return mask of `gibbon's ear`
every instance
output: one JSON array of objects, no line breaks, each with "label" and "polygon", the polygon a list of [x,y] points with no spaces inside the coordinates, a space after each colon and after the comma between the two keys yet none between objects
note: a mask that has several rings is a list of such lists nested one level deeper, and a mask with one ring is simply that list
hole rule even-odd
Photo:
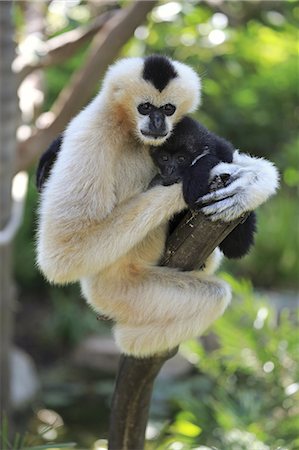
[{"label": "gibbon's ear", "polygon": [[63,137],[61,133],[58,138],[54,140],[48,148],[43,154],[40,159],[39,162],[36,175],[36,184],[38,192],[41,192],[44,185],[49,176],[51,170],[56,160],[61,146]]}]

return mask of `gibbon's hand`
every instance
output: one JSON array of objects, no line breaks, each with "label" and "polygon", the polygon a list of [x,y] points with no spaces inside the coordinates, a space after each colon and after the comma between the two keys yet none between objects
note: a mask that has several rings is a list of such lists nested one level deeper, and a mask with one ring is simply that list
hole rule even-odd
[{"label": "gibbon's hand", "polygon": [[211,180],[224,173],[229,174],[231,182],[225,187],[210,193],[197,200],[197,204],[205,215],[209,216],[212,221],[221,220],[227,222],[231,221],[243,215],[245,212],[254,210],[276,192],[279,182],[279,178],[277,170],[273,164],[265,159],[252,157],[244,154],[239,154],[236,150],[232,163],[221,163],[214,167],[211,172]]},{"label": "gibbon's hand", "polygon": [[148,190],[149,189],[158,185],[163,185],[163,179],[160,174],[157,174],[151,181],[148,186]]}]

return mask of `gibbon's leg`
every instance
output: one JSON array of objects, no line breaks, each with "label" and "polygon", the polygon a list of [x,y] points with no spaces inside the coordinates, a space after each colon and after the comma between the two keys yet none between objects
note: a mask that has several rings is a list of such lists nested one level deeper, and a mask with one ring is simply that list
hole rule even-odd
[{"label": "gibbon's leg", "polygon": [[[99,286],[103,294],[108,291],[110,308],[109,312],[116,321],[114,332],[116,341],[123,352],[137,356],[145,356],[163,351],[174,347],[185,340],[203,333],[210,324],[223,313],[231,298],[230,287],[223,281],[200,272],[178,272],[177,270],[163,267],[152,267],[139,274],[133,282],[132,279],[118,281],[114,279],[107,284]],[[96,298],[91,303],[97,309]],[[97,308],[101,309],[101,300]],[[112,310],[115,303],[115,311]]]}]

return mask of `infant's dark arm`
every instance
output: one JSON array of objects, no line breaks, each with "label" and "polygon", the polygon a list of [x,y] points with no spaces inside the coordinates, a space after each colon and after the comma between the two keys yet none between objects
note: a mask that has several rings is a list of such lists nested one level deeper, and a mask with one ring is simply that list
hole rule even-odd
[{"label": "infant's dark arm", "polygon": [[36,185],[39,192],[41,192],[45,182],[49,175],[53,165],[56,160],[61,147],[62,141],[62,133],[58,138],[53,141],[48,148],[43,154],[40,159],[39,162],[36,175]]},{"label": "infant's dark arm", "polygon": [[219,162],[226,162],[231,163],[233,160],[233,154],[235,150],[235,149],[231,143],[223,138],[213,133],[211,133],[212,136],[215,155],[219,160]]},{"label": "infant's dark arm", "polygon": [[210,173],[213,167],[217,165],[220,161],[217,157],[211,154],[207,154],[196,162],[185,171],[183,178],[183,193],[185,201],[189,205],[191,209],[198,209],[198,205],[196,205],[196,202],[199,198],[208,193],[209,189],[210,177]]}]

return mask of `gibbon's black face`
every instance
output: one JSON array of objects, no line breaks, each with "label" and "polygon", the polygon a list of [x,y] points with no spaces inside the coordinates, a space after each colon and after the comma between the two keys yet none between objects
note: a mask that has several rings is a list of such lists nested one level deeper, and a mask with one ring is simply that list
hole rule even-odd
[{"label": "gibbon's black face", "polygon": [[184,100],[181,95],[177,95],[177,89],[171,89],[172,84],[175,79],[183,85],[184,81],[180,79],[178,74],[173,64],[168,58],[158,55],[153,55],[144,59],[143,65],[142,78],[146,81],[146,85],[143,90],[139,101],[136,105],[138,133],[144,143],[156,146],[161,145],[170,135],[173,128],[176,112],[180,105]]},{"label": "gibbon's black face", "polygon": [[170,185],[178,182],[182,180],[185,171],[191,164],[193,160],[194,156],[183,149],[173,152],[162,150],[158,148],[152,147],[150,151],[151,156],[155,164],[158,168],[161,176],[163,180],[163,185]]},{"label": "gibbon's black face", "polygon": [[138,105],[138,113],[145,117],[141,122],[141,126],[140,130],[143,136],[156,139],[163,138],[167,136],[169,132],[166,121],[166,117],[170,117],[175,113],[176,109],[175,105],[168,103],[160,107],[157,107],[150,103],[146,102]]}]

